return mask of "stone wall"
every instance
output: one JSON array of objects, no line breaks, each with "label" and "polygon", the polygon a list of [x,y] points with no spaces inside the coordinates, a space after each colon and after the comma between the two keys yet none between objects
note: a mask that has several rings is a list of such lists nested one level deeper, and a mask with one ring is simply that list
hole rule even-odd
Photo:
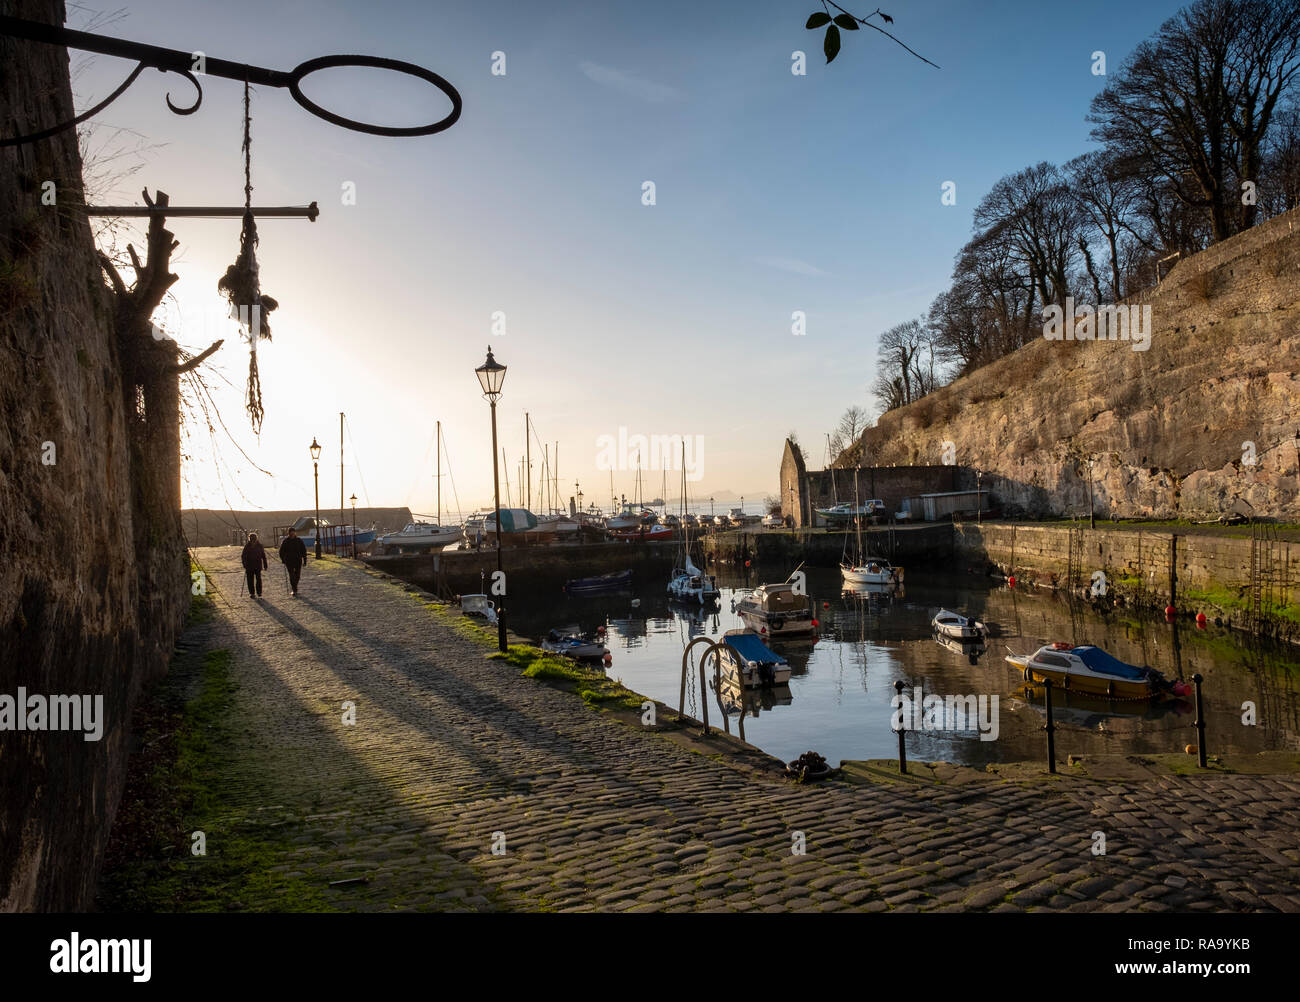
[{"label": "stone wall", "polygon": [[[179,414],[175,376],[144,358],[153,339],[136,351],[122,339],[120,302],[105,285],[82,203],[81,168],[74,130],[31,144],[0,150],[0,468],[0,695],[102,695],[105,728],[99,741],[85,741],[82,732],[0,731],[0,911],[81,909],[89,905],[105,841],[121,796],[132,706],[143,684],[163,674],[188,601],[189,566],[179,531]],[[67,51],[58,47],[0,37],[0,132],[10,136],[35,131],[73,117]],[[61,24],[64,5],[53,0],[0,0],[0,14]],[[154,348],[175,361],[175,345]]]},{"label": "stone wall", "polygon": [[[815,509],[829,507],[840,502],[853,502],[855,495],[862,502],[872,499],[883,500],[889,514],[898,511],[904,498],[916,495],[964,489],[961,470],[951,465],[924,465],[852,467],[812,471],[807,470],[798,446],[787,440],[781,464],[780,485],[783,515],[792,516],[795,528],[824,525],[824,520],[817,516]],[[975,486],[972,473],[970,490]]]},{"label": "stone wall", "polygon": [[955,462],[968,470],[982,469],[996,502],[1009,512],[1039,517],[1087,513],[1090,457],[1094,509],[1105,517],[1215,517],[1230,510],[1300,520],[1300,278],[1300,209],[1266,222],[1179,263],[1158,287],[1133,301],[1152,306],[1151,348],[1136,352],[1130,342],[1048,341],[1042,338],[908,406],[888,412],[864,434],[855,453],[880,464],[925,464],[943,461],[945,443],[952,443]]},{"label": "stone wall", "polygon": [[[1103,574],[1108,597],[1160,608],[1172,601],[1181,612],[1205,611],[1208,618],[1220,618],[1234,626],[1287,635],[1295,633],[1292,617],[1300,607],[1300,544],[1258,535],[1184,534],[1163,530],[1087,528],[1086,523],[1074,526],[964,522],[954,525],[954,546],[959,561],[985,561],[998,572],[1027,583],[1091,593],[1097,571]],[[1258,597],[1264,623],[1253,623],[1251,612]]]}]

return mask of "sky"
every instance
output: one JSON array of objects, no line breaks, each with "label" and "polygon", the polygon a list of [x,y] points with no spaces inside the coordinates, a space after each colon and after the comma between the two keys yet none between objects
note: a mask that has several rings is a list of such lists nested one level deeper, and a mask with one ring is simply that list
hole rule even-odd
[{"label": "sky", "polygon": [[[362,506],[396,505],[435,514],[435,421],[444,426],[443,511],[491,505],[491,418],[474,374],[489,346],[508,370],[497,411],[503,494],[518,504],[526,411],[533,421],[533,508],[542,471],[541,442],[559,450],[560,495],[608,507],[611,491],[635,494],[638,436],[685,439],[691,498],[774,495],[785,434],[796,431],[812,468],[825,463],[825,437],[849,405],[869,407],[879,333],[922,312],[947,285],[954,256],[971,234],[971,210],[999,177],[1044,159],[1060,163],[1090,149],[1088,103],[1106,81],[1092,72],[1098,50],[1112,71],[1181,4],[1108,0],[1088,4],[906,0],[888,6],[894,33],[941,68],[924,65],[875,31],[845,32],[842,53],[827,66],[819,32],[803,28],[816,0],[755,0],[751,3],[325,2],[133,0],[99,33],[284,71],[317,56],[357,52],[416,63],[445,76],[463,95],[463,116],[450,130],[427,137],[378,137],[346,130],[308,114],[286,90],[255,85],[251,102],[254,205],[321,205],[319,219],[259,221],[261,290],[280,301],[257,355],[267,413],[257,436],[242,409],[249,354],[215,286],[238,251],[238,219],[172,219],[178,280],[157,319],[190,352],[227,338],[203,369],[227,430],[186,425],[182,498],[185,507],[311,510],[313,436],[322,444],[321,504],[338,502],[339,412],[346,413],[344,491]],[[189,82],[149,70],[98,119],[93,145],[137,150],[113,163],[140,168],[93,193],[101,204],[139,204],[141,187],[166,190],[173,204],[242,205],[242,85],[208,75],[197,114],[173,116],[163,100],[192,101]],[[440,120],[450,103],[427,83],[373,69],[323,70],[302,82],[307,97],[345,117],[401,126]],[[128,61],[95,55],[74,78],[79,110],[104,97],[131,70]],[[640,456],[644,497],[681,495],[680,448]],[[92,4],[69,12],[73,28],[98,9]],[[806,74],[791,73],[795,51],[806,52]],[[942,204],[943,183],[955,183],[956,205]]]}]

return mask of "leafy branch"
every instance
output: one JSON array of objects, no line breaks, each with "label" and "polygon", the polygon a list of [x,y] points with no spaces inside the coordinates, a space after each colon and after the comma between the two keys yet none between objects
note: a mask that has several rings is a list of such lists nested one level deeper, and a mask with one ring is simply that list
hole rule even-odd
[{"label": "leafy branch", "polygon": [[[831,0],[822,0],[824,10],[809,16],[805,26],[809,31],[825,27],[823,47],[827,63],[831,62],[839,53],[841,46],[841,29],[848,31],[858,31],[860,25],[873,29],[886,36],[916,58],[936,68],[941,67],[913,50],[898,38],[881,26],[872,22],[871,18],[879,17],[884,24],[893,24],[893,18],[878,8],[866,17],[858,17]],[[833,15],[830,11],[831,6],[841,13]]]}]

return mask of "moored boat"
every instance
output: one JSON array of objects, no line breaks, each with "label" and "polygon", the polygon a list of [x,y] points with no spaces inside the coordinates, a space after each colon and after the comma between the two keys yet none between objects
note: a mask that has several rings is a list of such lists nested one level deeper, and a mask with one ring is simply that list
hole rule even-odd
[{"label": "moored boat", "polygon": [[847,583],[855,585],[888,585],[901,583],[902,568],[892,566],[888,561],[881,558],[865,558],[861,561],[855,563],[845,562],[841,564],[842,578]]},{"label": "moored boat", "polygon": [[815,631],[816,623],[807,595],[795,590],[794,583],[787,582],[760,585],[737,602],[735,611],[749,628],[772,637],[807,634]]},{"label": "moored boat", "polygon": [[1188,687],[1183,681],[1169,681],[1158,671],[1149,667],[1140,667],[1120,661],[1101,649],[1090,645],[1073,646],[1064,642],[1042,646],[1033,654],[1009,654],[1004,660],[1022,672],[1025,681],[1041,683],[1049,679],[1064,690],[1084,693],[1122,700],[1137,700],[1187,695]]},{"label": "moored boat", "polygon": [[551,630],[540,645],[544,650],[577,660],[600,659],[610,654],[609,650],[598,639],[583,636],[576,627],[569,627],[561,630]]},{"label": "moored boat", "polygon": [[732,630],[723,635],[720,656],[723,681],[744,688],[783,686],[789,682],[791,675],[790,665],[785,658],[768,648],[759,635],[751,630]]},{"label": "moored boat", "polygon": [[632,569],[628,569],[591,577],[570,580],[565,583],[564,590],[569,594],[575,596],[595,595],[618,590],[629,587],[632,581],[633,573]]},{"label": "moored boat", "polygon": [[464,615],[485,619],[489,624],[497,625],[498,619],[494,604],[487,595],[482,593],[462,595],[460,599],[460,606]]},{"label": "moored boat", "polygon": [[378,542],[381,547],[402,552],[427,549],[449,545],[462,539],[462,530],[460,526],[451,527],[429,522],[412,522],[399,531],[380,536]]},{"label": "moored boat", "polygon": [[983,622],[943,609],[932,619],[932,626],[937,633],[957,640],[976,639],[982,639],[988,635],[988,628]]}]

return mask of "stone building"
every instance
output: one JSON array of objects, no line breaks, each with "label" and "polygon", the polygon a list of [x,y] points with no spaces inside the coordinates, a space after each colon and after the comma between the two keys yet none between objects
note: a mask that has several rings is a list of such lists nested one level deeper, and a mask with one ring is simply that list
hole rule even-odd
[{"label": "stone building", "polygon": [[791,518],[795,527],[814,527],[825,523],[814,510],[839,503],[877,499],[884,502],[886,512],[896,512],[905,498],[923,494],[965,490],[973,486],[973,480],[963,468],[953,465],[835,468],[817,471],[808,471],[799,445],[787,438],[784,448],[780,472],[782,514]]}]

